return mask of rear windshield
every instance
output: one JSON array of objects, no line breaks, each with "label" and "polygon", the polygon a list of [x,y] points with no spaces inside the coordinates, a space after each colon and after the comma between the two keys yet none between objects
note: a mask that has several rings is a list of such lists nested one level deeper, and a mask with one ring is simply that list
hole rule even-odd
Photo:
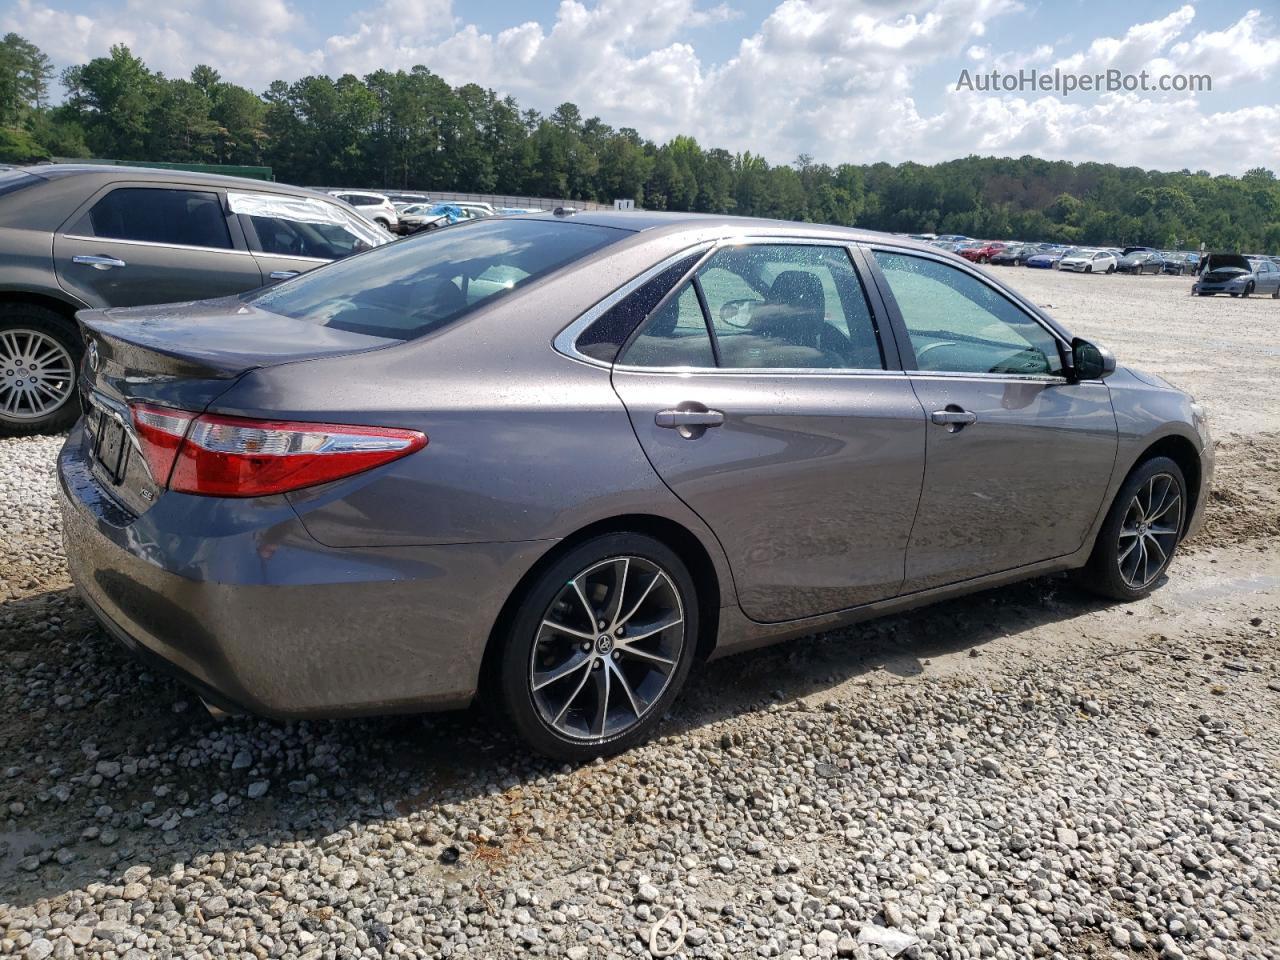
[{"label": "rear windshield", "polygon": [[352,332],[406,341],[441,328],[483,304],[499,298],[630,234],[629,230],[545,220],[488,220],[471,222],[423,234],[315,270],[249,297],[256,306],[280,314]]}]

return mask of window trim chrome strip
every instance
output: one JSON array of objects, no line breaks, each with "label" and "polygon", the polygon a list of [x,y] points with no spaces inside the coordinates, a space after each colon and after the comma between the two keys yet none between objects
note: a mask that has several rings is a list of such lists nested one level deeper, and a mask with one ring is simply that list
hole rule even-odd
[{"label": "window trim chrome strip", "polygon": [[632,366],[617,364],[613,368],[616,372],[628,374],[652,375],[689,376],[695,375],[724,377],[741,376],[764,377],[822,377],[863,378],[906,377],[907,373],[901,370],[866,368],[798,368],[764,367],[757,368],[743,367],[652,367]]},{"label": "window trim chrome strip", "polygon": [[170,250],[186,250],[195,252],[247,256],[252,256],[251,251],[232,248],[224,248],[208,247],[180,244],[173,244],[147,241],[90,236],[74,234],[60,234],[63,239],[81,242],[91,242],[155,248]]}]

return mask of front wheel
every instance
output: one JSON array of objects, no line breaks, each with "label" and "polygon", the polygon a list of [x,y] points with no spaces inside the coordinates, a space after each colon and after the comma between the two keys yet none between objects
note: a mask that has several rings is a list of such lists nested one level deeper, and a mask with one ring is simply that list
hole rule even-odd
[{"label": "front wheel", "polygon": [[1242,293],[1242,297],[1247,298],[1254,292],[1254,284],[1252,283],[1247,284]]},{"label": "front wheel", "polygon": [[73,322],[53,310],[39,305],[18,303],[0,305],[0,435],[47,433],[67,429],[80,414],[76,399],[76,373],[83,347]]},{"label": "front wheel", "polygon": [[665,544],[643,534],[617,533],[594,538],[567,552],[539,576],[524,596],[507,632],[500,668],[501,695],[516,732],[537,752],[561,761],[579,762],[622,751],[649,737],[682,687],[696,651],[699,621],[696,589],[686,566]]},{"label": "front wheel", "polygon": [[1149,594],[1168,567],[1181,538],[1187,501],[1185,481],[1180,467],[1168,457],[1154,457],[1135,468],[1122,486],[1106,517],[1087,566],[1079,572],[1078,579],[1084,587],[1104,596],[1119,600],[1136,600]]},{"label": "front wheel", "polygon": [[1093,272],[1092,265],[1086,265],[1083,271],[1087,274],[1091,274]]}]

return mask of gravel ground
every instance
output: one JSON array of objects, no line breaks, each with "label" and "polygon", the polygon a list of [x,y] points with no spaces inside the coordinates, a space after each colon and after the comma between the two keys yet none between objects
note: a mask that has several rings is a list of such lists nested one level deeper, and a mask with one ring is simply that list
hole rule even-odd
[{"label": "gravel ground", "polygon": [[503,956],[598,957],[1053,957],[1280,958],[1280,476],[1280,355],[1268,334],[1280,318],[1275,301],[1186,298],[1187,280],[999,272],[1078,330],[1114,347],[1123,360],[1169,376],[1207,401],[1219,443],[1220,478],[1207,525],[1153,597],[1125,607],[1081,595],[1061,577],[1039,580],[718,662],[697,673],[658,741],[608,761],[570,770],[530,759],[479,710],[453,715],[321,723],[214,722],[184,689],[139,667],[102,634],[70,592],[61,557],[51,468],[59,439],[0,440],[0,801],[0,954],[31,958]]}]

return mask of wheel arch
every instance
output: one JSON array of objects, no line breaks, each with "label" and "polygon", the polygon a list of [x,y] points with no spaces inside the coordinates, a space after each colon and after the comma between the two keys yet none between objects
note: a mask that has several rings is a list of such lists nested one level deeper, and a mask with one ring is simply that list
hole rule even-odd
[{"label": "wheel arch", "polygon": [[696,534],[675,520],[654,514],[622,514],[594,522],[575,531],[541,556],[523,575],[509,594],[491,628],[483,655],[479,681],[480,691],[493,690],[500,658],[503,634],[518,610],[521,601],[536,578],[567,551],[592,538],[603,534],[629,532],[652,536],[677,553],[687,566],[694,581],[699,607],[699,631],[696,654],[699,659],[706,660],[715,648],[719,627],[720,604],[724,591],[711,554]]},{"label": "wheel arch", "polygon": [[1188,503],[1183,515],[1183,529],[1184,533],[1199,504],[1202,482],[1202,469],[1200,453],[1190,439],[1180,434],[1170,434],[1156,440],[1148,445],[1133,462],[1125,475],[1126,479],[1135,470],[1147,461],[1155,457],[1165,456],[1174,461],[1182,471],[1187,490]]},{"label": "wheel arch", "polygon": [[85,307],[69,298],[48,293],[44,291],[7,288],[0,290],[0,306],[19,304],[31,304],[51,310],[62,315],[73,332],[77,329],[75,313]]}]

